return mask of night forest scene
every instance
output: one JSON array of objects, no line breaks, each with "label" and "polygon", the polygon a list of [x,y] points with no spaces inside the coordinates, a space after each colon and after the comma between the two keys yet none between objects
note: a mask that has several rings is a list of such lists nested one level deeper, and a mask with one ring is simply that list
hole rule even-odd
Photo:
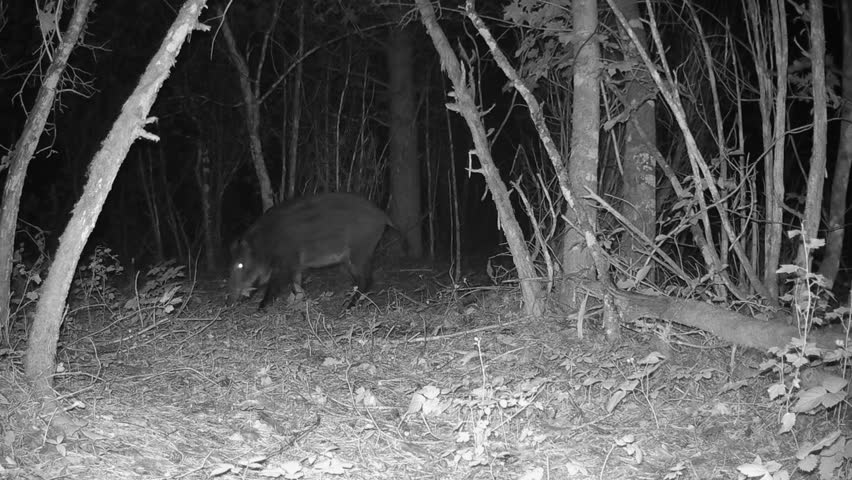
[{"label": "night forest scene", "polygon": [[850,479],[852,466],[852,0],[113,0],[0,0],[0,479],[522,479]]}]

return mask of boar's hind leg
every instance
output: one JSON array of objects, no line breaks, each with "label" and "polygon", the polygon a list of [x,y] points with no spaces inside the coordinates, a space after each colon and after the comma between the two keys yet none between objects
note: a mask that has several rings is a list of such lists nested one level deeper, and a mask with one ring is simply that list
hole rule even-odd
[{"label": "boar's hind leg", "polygon": [[353,256],[347,263],[348,270],[358,288],[361,293],[366,293],[372,285],[371,255],[363,255],[361,256]]}]

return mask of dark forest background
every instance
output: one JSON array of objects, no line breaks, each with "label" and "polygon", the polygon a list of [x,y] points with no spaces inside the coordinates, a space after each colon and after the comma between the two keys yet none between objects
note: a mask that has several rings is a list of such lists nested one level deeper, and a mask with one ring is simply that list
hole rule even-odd
[{"label": "dark forest background", "polygon": [[[205,267],[214,272],[227,261],[227,246],[263,211],[251,158],[238,74],[225,46],[218,9],[227,5],[227,19],[253,77],[260,62],[259,91],[265,96],[260,107],[260,135],[267,167],[280,201],[289,194],[283,187],[282,162],[294,146],[290,123],[294,98],[301,106],[294,185],[296,194],[344,190],[362,192],[389,209],[388,166],[388,43],[392,31],[405,24],[414,42],[414,56],[418,150],[416,161],[422,180],[421,199],[426,253],[444,259],[452,252],[451,183],[457,189],[464,256],[477,261],[500,250],[503,237],[481,175],[467,173],[472,143],[462,120],[444,109],[448,84],[441,72],[435,51],[410,4],[399,19],[385,3],[282,0],[211,4],[202,17],[212,28],[210,34],[193,34],[151,112],[159,121],[148,129],[160,137],[160,142],[136,142],[125,161],[87,248],[107,244],[123,261],[146,265],[173,258],[184,264],[205,249],[199,176],[202,154],[209,158],[214,239]],[[89,163],[182,2],[165,0],[150,2],[119,1],[99,3],[89,19],[83,45],[75,50],[49,125],[29,170],[21,203],[19,244],[32,255],[32,226],[48,232],[47,254],[53,249],[84,183]],[[453,3],[445,1],[442,25],[476,70],[477,99],[488,112],[484,122],[492,131],[492,151],[504,181],[536,184],[538,174],[553,191],[553,170],[543,157],[539,141],[523,106]],[[0,81],[1,144],[8,150],[16,141],[38,88],[47,58],[41,54],[42,35],[33,6],[27,2],[4,2],[0,42],[4,71]],[[532,11],[527,25],[519,25],[510,13],[524,2],[480,2],[479,7],[505,52],[512,53],[546,107],[557,137],[571,134],[562,127],[559,91],[570,72],[571,53],[548,49],[548,38],[534,38]],[[712,145],[712,127],[705,119],[711,107],[705,75],[696,67],[696,33],[684,23],[680,6],[660,6],[659,22],[669,64],[675,65],[682,77],[697,141]],[[802,207],[810,143],[811,104],[804,96],[805,80],[792,94],[788,111],[789,131],[785,177],[788,213]],[[746,27],[740,1],[697,2],[706,35],[721,58],[745,52]],[[743,71],[746,97],[740,106],[744,138],[737,156],[754,160],[763,154],[759,111],[754,100],[753,72]],[[841,31],[838,4],[826,2],[827,86],[836,112],[840,81]],[[621,192],[617,140],[603,133],[599,167],[599,194],[616,204]],[[680,173],[687,155],[670,112],[657,107],[657,147]],[[791,45],[807,43],[807,29],[793,9],[788,20]],[[828,173],[834,170],[840,122],[833,118],[828,125]],[[658,192],[659,224],[665,224],[672,201],[670,189],[661,179]],[[614,219],[602,212],[599,233],[617,244],[623,233]],[[799,52],[791,52],[791,83],[808,75]],[[610,34],[617,27],[614,18],[601,3],[602,31]],[[724,116],[734,115],[736,98],[729,94],[720,99]],[[616,64],[618,55],[614,44],[604,44],[604,57]],[[300,90],[294,91],[293,78],[297,63],[303,69]],[[692,246],[680,244],[687,260],[699,256]],[[785,229],[797,228],[795,215],[785,215]],[[532,224],[520,214],[522,226],[529,237]],[[299,59],[300,18],[305,56]],[[618,83],[620,74],[616,68],[606,80]],[[758,198],[764,187],[757,181],[752,192]],[[844,250],[852,250],[848,234]],[[788,260],[796,247],[787,246]],[[840,276],[849,275],[845,262]],[[276,23],[269,23],[280,7]]]}]

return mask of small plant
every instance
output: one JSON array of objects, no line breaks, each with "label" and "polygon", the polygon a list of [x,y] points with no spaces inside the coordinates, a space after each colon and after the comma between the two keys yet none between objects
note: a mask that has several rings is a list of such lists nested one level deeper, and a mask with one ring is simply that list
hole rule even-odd
[{"label": "small plant", "polygon": [[51,260],[46,252],[46,241],[48,232],[34,225],[19,220],[19,226],[16,235],[25,240],[18,244],[12,255],[12,269],[9,286],[10,290],[10,314],[5,324],[0,325],[0,337],[8,339],[10,334],[13,320],[23,318],[21,313],[39,300],[39,289]]},{"label": "small plant", "polygon": [[33,302],[37,301],[39,297],[37,287],[41,285],[42,280],[50,263],[50,259],[46,252],[47,236],[48,232],[34,225],[24,222],[20,222],[16,235],[27,239],[19,244],[13,253],[13,264],[11,281],[10,285],[11,289],[10,296],[12,303],[17,305],[18,310]]},{"label": "small plant", "polygon": [[[112,280],[125,270],[117,257],[110,248],[98,245],[93,253],[88,256],[88,262],[79,264],[72,286],[72,295],[90,306],[96,302],[111,308],[116,306],[118,291]],[[94,297],[95,302],[91,301]]]},{"label": "small plant", "polygon": [[145,281],[141,288],[136,289],[134,296],[124,303],[123,309],[137,313],[139,321],[144,323],[143,311],[145,316],[155,320],[174,311],[175,307],[183,302],[183,298],[179,295],[183,289],[184,265],[175,265],[174,259],[169,261],[153,266],[145,275]]},{"label": "small plant", "polygon": [[18,306],[16,311],[25,307],[29,304],[38,300],[39,294],[37,288],[42,283],[42,270],[45,263],[47,263],[45,257],[39,257],[33,264],[28,265],[24,262],[22,252],[24,246],[20,246],[13,252],[13,263],[12,276],[10,285],[11,289],[10,296],[12,303]]},{"label": "small plant", "polygon": [[[838,363],[852,356],[852,349],[839,347],[833,351],[820,348],[806,340],[814,327],[825,323],[825,318],[836,318],[841,320],[848,333],[852,322],[847,311],[845,320],[843,310],[837,309],[830,313],[823,315],[829,308],[827,300],[831,294],[826,290],[826,279],[806,268],[810,263],[808,256],[825,243],[819,239],[808,239],[799,229],[787,233],[792,238],[800,235],[805,256],[804,266],[782,265],[777,272],[791,275],[790,282],[794,284],[792,291],[783,297],[793,308],[800,337],[790,342],[783,348],[774,348],[769,351],[774,357],[762,363],[762,371],[772,370],[778,373],[779,381],[768,389],[770,399],[780,404],[785,410],[781,418],[780,433],[792,432],[799,414],[810,415],[838,408],[843,409],[848,386],[847,379],[817,370],[816,367]],[[845,445],[852,440],[835,430],[816,442],[802,445],[797,454],[797,468],[807,473],[818,472],[820,479],[840,478],[843,468],[847,468],[851,458]],[[779,473],[772,461],[765,464],[759,461],[741,466],[741,472],[748,477]],[[773,466],[762,473],[767,464]],[[844,417],[840,412],[838,418]]]}]

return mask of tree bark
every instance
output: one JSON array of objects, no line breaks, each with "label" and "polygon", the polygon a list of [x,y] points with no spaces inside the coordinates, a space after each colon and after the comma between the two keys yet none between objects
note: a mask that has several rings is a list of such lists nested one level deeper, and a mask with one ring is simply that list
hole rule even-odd
[{"label": "tree bark", "polygon": [[[0,338],[8,338],[9,329],[10,283],[16,226],[22,192],[27,169],[32,158],[53,106],[57,87],[64,71],[71,53],[78,41],[92,4],[94,0],[78,0],[75,6],[72,18],[44,78],[33,107],[29,113],[22,133],[12,153],[5,185],[0,213]],[[57,9],[57,16],[62,10]]]},{"label": "tree bark", "polygon": [[[624,44],[627,49],[624,53],[625,57],[635,61],[637,66],[626,90],[624,108],[630,111],[630,120],[625,123],[623,150],[623,214],[647,239],[654,239],[656,231],[656,192],[655,161],[651,150],[656,148],[655,90],[653,82],[643,64],[635,46],[628,38]],[[614,0],[615,5],[624,15],[643,48],[648,49],[647,37],[640,16],[637,0]],[[648,245],[640,239],[628,234],[620,244],[621,255],[638,264],[644,264],[648,259]],[[653,281],[653,270],[646,277],[649,281]],[[642,132],[637,131],[637,125],[642,127]]]},{"label": "tree bark", "polygon": [[783,210],[785,193],[784,178],[787,117],[787,103],[788,40],[786,20],[786,0],[773,0],[770,4],[772,8],[773,36],[775,47],[776,92],[775,99],[775,115],[773,127],[773,149],[771,167],[771,176],[766,176],[772,186],[769,191],[772,197],[768,202],[767,208],[771,216],[768,220],[767,237],[767,250],[771,250],[768,264],[764,265],[765,271],[765,284],[770,294],[770,301],[777,302],[779,292],[778,279],[776,271],[779,265],[783,231]]},{"label": "tree bark", "polygon": [[225,17],[222,12],[222,31],[231,61],[237,71],[241,93],[243,97],[245,117],[251,159],[258,179],[263,210],[266,211],[274,205],[274,194],[268,170],[266,166],[260,130],[260,104],[257,92],[253,89],[247,62],[237,47],[236,41]]},{"label": "tree bark", "polygon": [[[434,11],[428,0],[415,0],[423,22],[441,58],[441,65],[453,85],[455,103],[447,104],[448,108],[461,114],[471,132],[476,153],[482,167],[477,171],[483,175],[496,207],[501,228],[505,235],[520,281],[525,313],[538,317],[543,311],[541,296],[542,289],[535,279],[535,271],[520,228],[514,216],[508,190],[503,182],[490,154],[490,148],[482,118],[483,114],[478,110],[470,86],[475,83],[462,68],[446,37],[437,22]],[[467,9],[472,12],[472,6],[468,0]]]},{"label": "tree bark", "polygon": [[[301,95],[303,72],[305,5],[306,0],[300,0],[298,13],[299,19],[298,36],[299,34],[299,43],[296,69],[294,75],[291,109],[289,153],[288,153],[286,169],[287,173],[286,190],[288,199],[295,197],[296,187],[296,171],[298,164],[298,148],[299,132],[301,117]],[[284,191],[284,185],[280,185],[281,190]]]},{"label": "tree bark", "polygon": [[828,289],[832,288],[837,276],[843,251],[845,222],[847,207],[847,195],[850,172],[852,165],[852,6],[847,2],[840,2],[843,33],[842,86],[842,94],[840,135],[837,156],[832,177],[828,224],[828,231],[826,238],[825,255],[818,271],[826,278]]},{"label": "tree bark", "polygon": [[[777,268],[779,264],[783,230],[783,205],[785,192],[783,174],[785,161],[784,152],[786,144],[786,112],[788,49],[786,23],[785,0],[770,0],[771,32],[766,32],[764,25],[765,10],[761,2],[749,0],[744,3],[749,45],[754,53],[753,57],[759,95],[758,105],[761,116],[761,129],[763,148],[765,152],[763,171],[765,228],[762,237],[764,241],[762,282],[771,301],[777,301],[779,292]],[[772,81],[773,75],[775,79],[774,86]]]},{"label": "tree bark", "polygon": [[[418,152],[418,137],[416,127],[415,82],[413,73],[414,52],[411,28],[404,26],[391,27],[387,48],[387,58],[389,73],[390,115],[389,136],[391,205],[390,216],[399,229],[404,239],[408,255],[417,258],[422,257],[423,250],[421,218],[421,176]],[[402,20],[402,12],[395,8],[391,12],[398,22]]]},{"label": "tree bark", "polygon": [[55,363],[54,358],[67,295],[82,250],[93,229],[124,158],[137,137],[156,138],[144,131],[144,126],[152,121],[148,116],[157,94],[175,62],[180,49],[191,32],[197,29],[207,30],[206,26],[200,25],[197,20],[207,0],[187,0],[167,34],[161,46],[154,56],[140,79],[136,88],[124,104],[119,116],[90,165],[87,181],[82,194],[73,211],[72,217],[61,237],[58,249],[43,287],[40,301],[37,306],[33,325],[28,343],[25,361],[25,372],[32,383],[35,394],[49,401],[53,398],[51,386]]},{"label": "tree bark", "polygon": [[218,269],[219,247],[217,230],[215,230],[215,224],[213,214],[212,190],[213,192],[211,164],[209,152],[200,140],[196,145],[197,162],[195,168],[196,181],[199,189],[199,198],[202,214],[201,222],[204,245],[206,267],[208,272],[214,272]]},{"label": "tree bark", "polygon": [[[593,193],[597,193],[600,116],[600,89],[599,84],[600,58],[599,43],[594,34],[598,24],[596,0],[574,0],[572,7],[576,47],[573,81],[573,97],[571,147],[568,172],[571,184],[576,190],[578,196],[582,197],[587,189]],[[594,279],[594,266],[590,251],[585,242],[584,233],[580,228],[580,220],[569,210],[567,214],[570,224],[563,240],[562,263],[563,272],[585,279]],[[596,229],[596,210],[584,199],[578,197],[575,210],[582,210],[592,232]],[[563,283],[561,299],[567,305],[576,306],[573,281]]]},{"label": "tree bark", "polygon": [[[813,108],[814,122],[812,152],[809,168],[803,225],[803,229],[809,239],[814,239],[818,238],[822,206],[824,182],[826,171],[827,109],[825,73],[825,35],[822,0],[810,0],[810,56],[812,67],[812,77],[814,104]],[[803,246],[799,247],[799,265],[810,271],[812,255],[806,253]]]}]

